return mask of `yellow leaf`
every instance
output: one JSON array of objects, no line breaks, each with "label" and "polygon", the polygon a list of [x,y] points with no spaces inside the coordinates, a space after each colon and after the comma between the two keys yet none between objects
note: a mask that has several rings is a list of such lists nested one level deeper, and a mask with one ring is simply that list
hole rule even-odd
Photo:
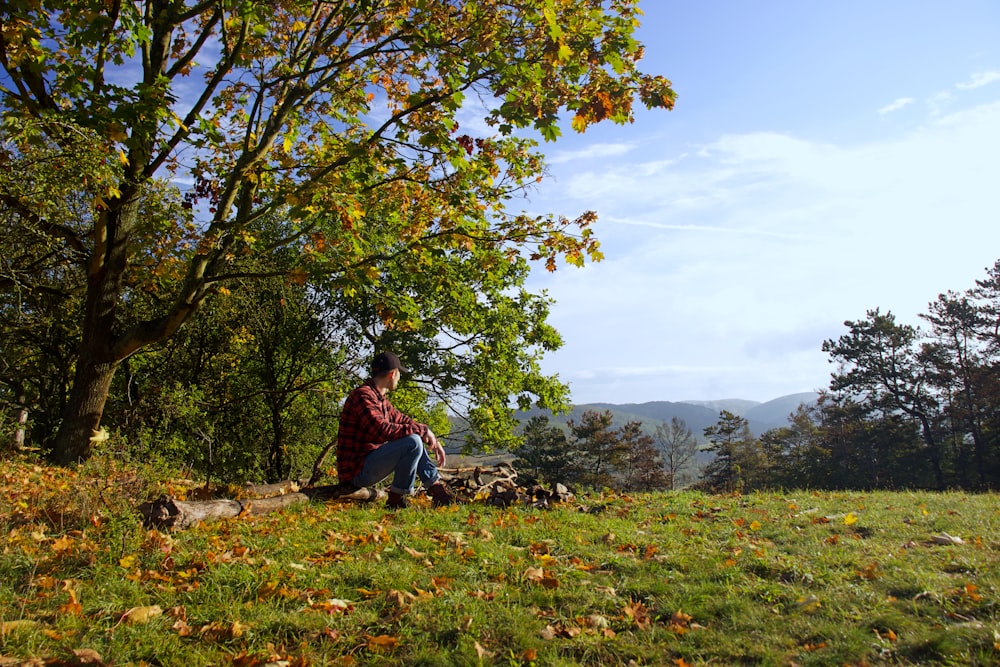
[{"label": "yellow leaf", "polygon": [[230,637],[235,638],[242,637],[251,626],[244,624],[237,620],[233,622],[229,630]]},{"label": "yellow leaf", "polygon": [[129,166],[129,161],[123,149],[119,148],[119,159],[123,166]]},{"label": "yellow leaf", "polygon": [[108,131],[108,138],[116,142],[124,142],[128,137],[126,130],[120,125],[112,125]]},{"label": "yellow leaf", "polygon": [[5,636],[10,633],[23,630],[30,630],[41,625],[37,621],[26,619],[19,619],[21,620],[3,621],[0,625],[0,636]]},{"label": "yellow leaf", "polygon": [[146,606],[134,607],[125,612],[121,617],[120,622],[130,625],[140,625],[147,624],[152,619],[163,614],[162,608],[158,605]]},{"label": "yellow leaf", "polygon": [[821,602],[817,596],[813,595],[797,599],[797,605],[800,611],[807,613],[812,613],[818,610],[821,606]]},{"label": "yellow leaf", "polygon": [[130,570],[135,567],[138,560],[138,556],[134,554],[130,554],[123,557],[119,560],[119,564],[122,568]]},{"label": "yellow leaf", "polygon": [[64,536],[55,540],[52,544],[53,551],[59,553],[71,550],[75,546],[75,541],[70,536]]},{"label": "yellow leaf", "polygon": [[852,511],[845,516],[844,521],[844,525],[854,525],[858,520],[858,518]]},{"label": "yellow leaf", "polygon": [[296,20],[292,25],[291,30],[294,32],[298,32],[302,31],[306,29],[306,24],[300,20]]}]

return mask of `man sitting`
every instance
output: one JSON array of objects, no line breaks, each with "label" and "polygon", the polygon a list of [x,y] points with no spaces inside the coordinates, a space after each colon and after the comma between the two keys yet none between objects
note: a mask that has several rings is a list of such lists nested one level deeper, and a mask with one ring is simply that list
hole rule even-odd
[{"label": "man sitting", "polygon": [[[397,387],[402,372],[406,371],[396,354],[383,351],[372,360],[370,379],[352,391],[345,403],[340,420],[337,451],[337,464],[339,481],[357,488],[369,487],[393,474],[386,505],[391,509],[408,507],[416,477],[420,478],[435,506],[449,505],[456,500],[441,480],[438,467],[444,465],[446,459],[444,449],[428,426],[417,422],[394,407],[386,395]],[[435,456],[433,462],[425,448],[425,444]]]}]

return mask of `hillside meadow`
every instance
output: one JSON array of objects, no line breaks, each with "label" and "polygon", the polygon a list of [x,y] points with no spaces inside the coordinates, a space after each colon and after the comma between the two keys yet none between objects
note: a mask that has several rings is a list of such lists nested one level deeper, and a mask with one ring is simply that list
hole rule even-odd
[{"label": "hillside meadow", "polygon": [[182,493],[151,473],[96,459],[74,471],[24,459],[4,460],[0,481],[0,666],[27,665],[675,665],[994,665],[1000,662],[1000,507],[996,496],[959,493],[792,491],[718,497],[689,491],[635,495],[587,493],[554,508],[492,507],[480,501],[434,510],[420,497],[410,509],[390,513],[380,504],[309,503],[261,517],[230,519],[169,533],[143,528],[135,505],[163,493]]}]

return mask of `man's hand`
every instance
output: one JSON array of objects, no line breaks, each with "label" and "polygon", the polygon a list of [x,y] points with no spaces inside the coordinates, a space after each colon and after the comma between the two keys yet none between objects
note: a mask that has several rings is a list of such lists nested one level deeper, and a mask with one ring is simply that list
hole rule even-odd
[{"label": "man's hand", "polygon": [[430,451],[434,456],[438,467],[442,467],[445,465],[446,455],[443,447],[429,428],[427,428],[423,440],[427,445]]}]

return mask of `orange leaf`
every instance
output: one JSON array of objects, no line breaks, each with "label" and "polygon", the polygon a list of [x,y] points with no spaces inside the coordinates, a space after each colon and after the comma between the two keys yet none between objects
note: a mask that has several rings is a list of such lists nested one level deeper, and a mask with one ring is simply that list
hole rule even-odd
[{"label": "orange leaf", "polygon": [[636,601],[625,605],[623,609],[624,614],[629,618],[641,629],[645,629],[650,626],[650,622],[648,610],[642,602]]},{"label": "orange leaf", "polygon": [[386,635],[373,636],[365,634],[364,637],[367,642],[367,646],[370,651],[377,652],[388,650],[390,650],[396,647],[399,641],[397,637]]},{"label": "orange leaf", "polygon": [[685,626],[689,624],[693,617],[679,610],[672,615],[671,620],[671,624]]},{"label": "orange leaf", "polygon": [[74,539],[66,535],[55,540],[52,544],[53,551],[60,553],[73,549],[75,545]]}]

